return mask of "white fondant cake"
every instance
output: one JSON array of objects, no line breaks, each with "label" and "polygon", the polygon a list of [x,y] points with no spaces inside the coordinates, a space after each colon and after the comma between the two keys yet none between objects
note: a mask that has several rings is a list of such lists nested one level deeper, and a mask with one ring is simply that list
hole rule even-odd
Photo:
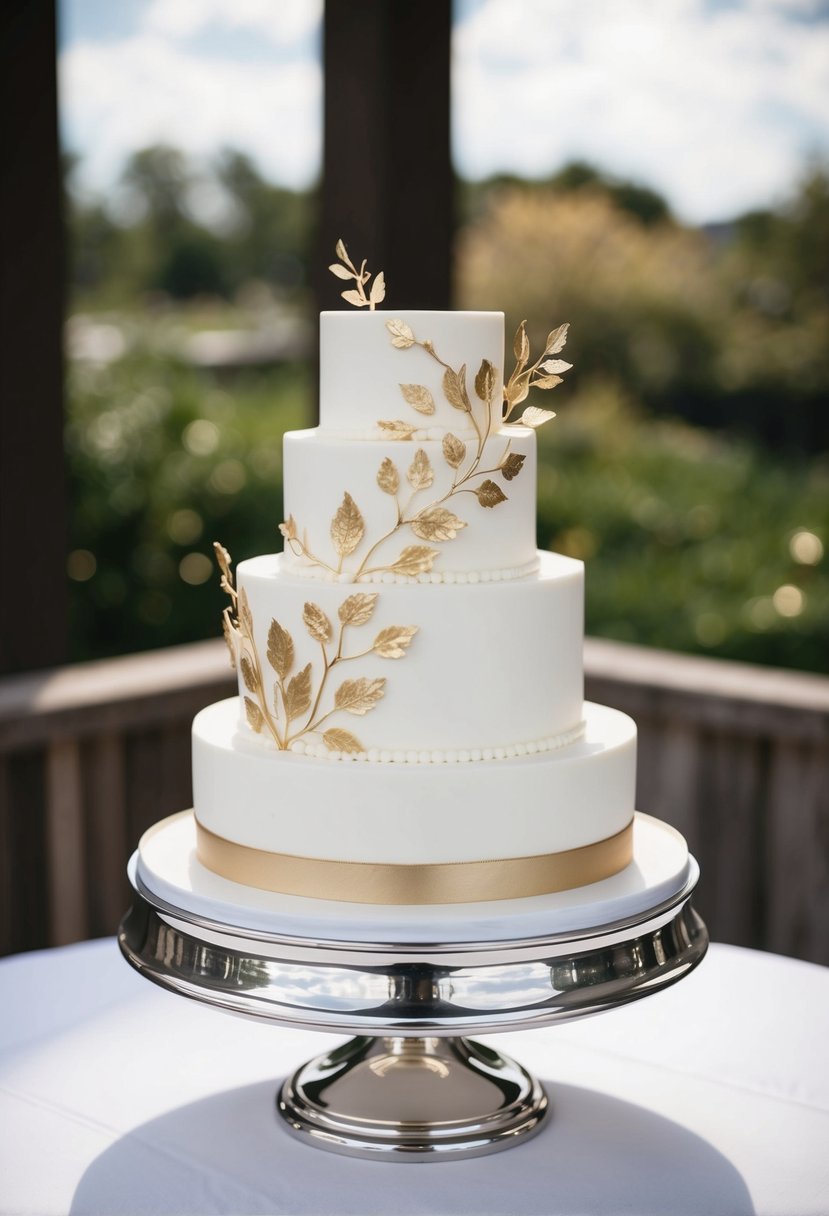
[{"label": "white fondant cake", "polygon": [[551,415],[531,406],[523,416],[528,425],[504,425],[503,417],[532,387],[551,388],[568,365],[553,358],[564,344],[566,326],[551,334],[542,358],[531,365],[523,325],[515,341],[517,367],[504,390],[502,313],[382,312],[322,314],[320,427],[284,437],[285,552],[241,562],[234,578],[226,552],[217,547],[230,604],[224,624],[239,677],[239,697],[199,713],[193,728],[193,773],[199,860],[224,877],[277,891],[380,903],[427,903],[514,898],[601,881],[630,863],[637,731],[626,715],[582,701],[583,567],[569,558],[535,551],[535,426]]}]

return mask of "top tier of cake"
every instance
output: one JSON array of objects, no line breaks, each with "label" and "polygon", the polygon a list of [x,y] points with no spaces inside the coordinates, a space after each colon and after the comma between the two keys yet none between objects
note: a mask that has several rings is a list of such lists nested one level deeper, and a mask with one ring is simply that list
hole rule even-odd
[{"label": "top tier of cake", "polygon": [[[444,364],[457,371],[465,366],[470,383],[485,358],[496,371],[491,400],[492,430],[500,427],[504,346],[504,314],[499,312],[448,312],[407,310],[399,312],[323,312],[320,319],[320,430],[355,438],[387,438],[378,422],[400,420],[415,427],[415,438],[441,438],[448,431],[464,439],[476,435],[467,415],[450,404],[443,393]],[[413,407],[405,398],[401,385],[417,386],[428,391],[431,403],[424,397],[420,407]],[[410,344],[405,328],[396,339],[386,327],[388,322],[402,322],[416,339]],[[434,358],[417,344],[429,342],[438,357]],[[477,417],[485,419],[485,407],[478,401]]]}]

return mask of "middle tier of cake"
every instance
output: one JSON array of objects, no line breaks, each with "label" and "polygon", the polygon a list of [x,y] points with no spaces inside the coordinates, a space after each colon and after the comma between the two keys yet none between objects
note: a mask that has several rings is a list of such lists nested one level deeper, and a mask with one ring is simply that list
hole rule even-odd
[{"label": "middle tier of cake", "polygon": [[314,753],[367,753],[372,760],[425,763],[496,759],[554,749],[572,742],[581,731],[583,695],[583,565],[579,561],[546,552],[538,554],[538,570],[528,577],[484,584],[383,583],[379,586],[333,582],[313,583],[292,573],[281,555],[262,556],[240,563],[237,569],[241,627],[236,639],[243,728],[282,748]]}]

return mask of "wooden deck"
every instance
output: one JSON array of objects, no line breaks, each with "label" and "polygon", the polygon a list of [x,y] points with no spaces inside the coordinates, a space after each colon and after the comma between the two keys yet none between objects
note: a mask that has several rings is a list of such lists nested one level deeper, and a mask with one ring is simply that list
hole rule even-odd
[{"label": "wooden deck", "polygon": [[[636,718],[640,732],[638,807],[677,826],[687,837],[704,873],[696,901],[714,937],[829,964],[829,678],[684,656],[588,638],[585,648],[587,697],[622,709]],[[189,723],[200,708],[235,691],[224,642],[218,641],[0,679],[0,953],[63,943],[113,932],[129,900],[124,866],[142,831],[158,818],[191,805]]]}]

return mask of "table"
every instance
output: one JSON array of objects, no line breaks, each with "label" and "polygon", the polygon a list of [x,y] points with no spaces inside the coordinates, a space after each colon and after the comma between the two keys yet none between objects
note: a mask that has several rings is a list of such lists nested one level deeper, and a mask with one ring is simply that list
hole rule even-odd
[{"label": "table", "polygon": [[111,939],[9,958],[0,964],[3,1017],[0,1040],[0,1211],[6,1216],[272,1213],[365,1215],[407,1213],[613,1216],[826,1216],[829,1211],[829,970],[781,957],[716,944],[696,972],[664,993],[597,1017],[538,1030],[497,1036],[497,1045],[546,1080],[554,1115],[538,1137],[512,1151],[477,1160],[420,1164],[367,1162],[325,1154],[294,1140],[277,1121],[273,1102],[278,1081],[307,1057],[342,1040],[340,1036],[317,1034],[234,1018],[159,990],[130,970]]}]

